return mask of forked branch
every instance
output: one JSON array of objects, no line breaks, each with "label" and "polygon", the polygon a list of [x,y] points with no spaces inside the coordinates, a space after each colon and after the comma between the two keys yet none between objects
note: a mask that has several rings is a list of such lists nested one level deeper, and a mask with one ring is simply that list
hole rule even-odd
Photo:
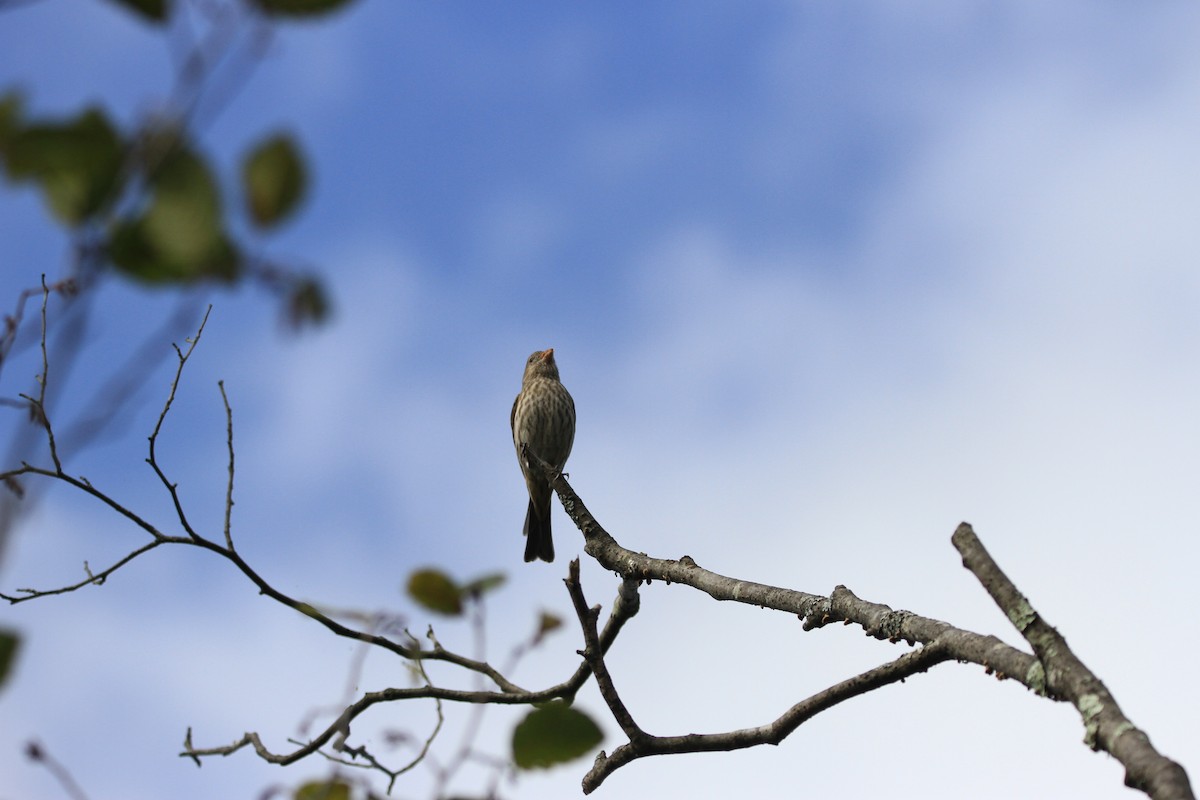
[{"label": "forked branch", "polygon": [[953,657],[939,642],[906,653],[895,660],[840,682],[793,705],[776,719],[761,726],[714,733],[661,736],[648,734],[637,725],[619,695],[598,644],[596,625],[599,606],[588,608],[579,581],[579,561],[574,559],[571,563],[567,585],[584,634],[585,646],[582,654],[595,675],[601,695],[628,740],[610,755],[600,752],[582,783],[584,794],[591,793],[614,771],[632,761],[647,756],[735,750],[766,744],[777,745],[806,721],[841,702],[910,677]]}]

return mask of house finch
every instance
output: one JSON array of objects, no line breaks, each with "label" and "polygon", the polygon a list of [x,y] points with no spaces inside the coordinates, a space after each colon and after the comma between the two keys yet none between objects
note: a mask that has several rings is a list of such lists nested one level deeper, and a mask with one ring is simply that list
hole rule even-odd
[{"label": "house finch", "polygon": [[532,353],[526,363],[521,390],[514,401],[510,419],[515,448],[530,497],[524,527],[526,539],[525,562],[540,558],[551,563],[554,558],[550,516],[552,491],[550,483],[540,472],[534,475],[521,456],[521,445],[525,443],[532,454],[561,471],[572,449],[576,420],[573,399],[561,382],[552,349]]}]

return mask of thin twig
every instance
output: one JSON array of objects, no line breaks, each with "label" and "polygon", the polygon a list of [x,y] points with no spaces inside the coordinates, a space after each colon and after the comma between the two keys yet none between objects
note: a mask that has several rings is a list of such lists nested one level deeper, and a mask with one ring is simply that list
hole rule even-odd
[{"label": "thin twig", "polygon": [[178,360],[176,371],[170,385],[170,390],[154,428],[149,438],[149,454],[147,461],[170,495],[180,524],[189,537],[199,542],[203,539],[190,524],[178,493],[178,485],[169,480],[157,461],[156,446],[164,422],[173,404],[184,367],[199,342],[212,309],[209,305],[194,337],[187,340],[189,346],[185,353],[178,345],[173,344]]},{"label": "thin twig", "polygon": [[228,462],[228,479],[224,512],[224,536],[227,548],[232,552],[234,548],[231,533],[231,516],[234,503],[233,494],[235,471],[235,459],[233,439],[233,429],[232,410],[225,389],[224,381],[220,380],[218,384],[225,409],[227,424],[227,445],[229,457]]},{"label": "thin twig", "polygon": [[46,343],[47,333],[47,307],[50,290],[46,283],[45,274],[41,275],[42,296],[41,313],[41,335],[40,339],[42,362],[42,372],[37,377],[39,392],[36,399],[24,394],[19,395],[28,401],[35,414],[36,419],[43,428],[47,436],[49,453],[54,464],[56,474],[62,474],[62,465],[59,457],[55,438],[46,407],[46,396],[49,379],[49,362]]},{"label": "thin twig", "polygon": [[68,593],[75,591],[87,585],[102,585],[110,575],[137,557],[164,543],[164,540],[154,540],[127,554],[107,568],[99,572],[94,573],[85,566],[86,578],[74,584],[48,590],[38,590],[27,588],[19,588],[15,590],[24,594],[20,597],[0,593],[0,598],[15,604],[38,598]]},{"label": "thin twig", "polygon": [[47,285],[43,274],[39,286],[25,289],[18,293],[16,305],[14,312],[4,317],[4,329],[0,336],[0,371],[3,366],[14,345],[23,320],[25,307],[29,299],[38,294],[45,294],[46,289],[64,295],[74,294],[78,289],[74,278],[67,278]]},{"label": "thin twig", "polygon": [[87,795],[65,766],[51,756],[44,746],[40,742],[32,741],[27,743],[25,751],[28,758],[36,763],[42,763],[54,777],[67,795],[74,800],[87,800]]}]

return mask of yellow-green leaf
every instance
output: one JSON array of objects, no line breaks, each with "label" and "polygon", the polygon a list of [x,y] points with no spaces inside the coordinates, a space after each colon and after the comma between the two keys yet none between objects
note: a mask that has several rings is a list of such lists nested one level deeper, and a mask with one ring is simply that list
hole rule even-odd
[{"label": "yellow-green leaf", "polygon": [[10,90],[0,97],[0,155],[5,154],[6,144],[13,133],[18,130],[24,107],[24,99],[19,90]]},{"label": "yellow-green leaf", "polygon": [[540,612],[537,636],[539,639],[549,633],[562,627],[563,621],[561,617],[546,611]]},{"label": "yellow-green leaf", "polygon": [[503,585],[507,579],[504,573],[497,572],[483,575],[469,582],[462,587],[464,593],[473,597],[477,597],[498,588]]},{"label": "yellow-green leaf", "polygon": [[559,699],[529,712],[514,730],[512,741],[513,759],[518,768],[525,769],[547,768],[574,760],[589,753],[602,741],[603,735],[599,727],[589,716]]},{"label": "yellow-green leaf", "polygon": [[153,198],[145,216],[145,231],[157,253],[173,262],[191,266],[204,262],[219,246],[223,235],[219,189],[209,168],[201,158],[188,150],[180,149],[171,154],[152,176]]},{"label": "yellow-green leaf", "polygon": [[237,276],[240,256],[223,229],[219,186],[207,165],[201,157],[184,147],[169,153],[148,177],[151,195],[147,208],[139,217],[119,221],[112,231],[108,252],[116,266],[129,275],[149,283],[185,282],[208,278],[230,280]]},{"label": "yellow-green leaf", "polygon": [[336,780],[310,781],[298,787],[293,794],[294,800],[349,800],[351,793],[351,786],[347,783]]},{"label": "yellow-green leaf", "polygon": [[241,256],[231,241],[223,236],[200,258],[185,260],[173,259],[158,249],[153,237],[147,233],[145,218],[124,220],[117,223],[110,234],[108,252],[113,264],[122,272],[147,284],[187,283],[205,279],[232,280],[237,277]]},{"label": "yellow-green leaf", "polygon": [[463,590],[448,576],[439,570],[427,568],[415,572],[410,576],[407,587],[408,594],[417,602],[429,610],[446,615],[456,616],[461,614],[463,609]]},{"label": "yellow-green leaf", "polygon": [[253,222],[260,227],[270,227],[282,221],[294,211],[304,194],[307,182],[307,176],[304,161],[292,139],[288,135],[279,134],[264,141],[254,148],[244,161],[242,173],[243,186],[249,215]]}]

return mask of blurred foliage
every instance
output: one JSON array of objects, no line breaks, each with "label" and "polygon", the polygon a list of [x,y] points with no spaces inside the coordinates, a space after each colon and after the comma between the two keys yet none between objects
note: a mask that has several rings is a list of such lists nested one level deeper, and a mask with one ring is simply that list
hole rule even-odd
[{"label": "blurred foliage", "polygon": [[[292,217],[306,195],[310,169],[294,137],[278,132],[251,144],[242,164],[238,203],[225,203],[218,175],[189,128],[199,93],[222,59],[198,38],[195,48],[180,55],[179,95],[166,105],[176,111],[124,127],[100,106],[88,106],[77,114],[55,119],[27,118],[25,98],[16,89],[0,90],[0,165],[8,182],[37,188],[51,213],[69,232],[94,273],[109,264],[117,274],[149,286],[183,289],[201,282],[237,284],[253,280],[282,295],[284,317],[294,328],[326,321],[331,306],[321,280],[258,255],[254,243],[233,231],[268,232]],[[348,6],[351,0],[257,0],[209,9],[211,26],[225,25],[224,35],[210,37],[232,49],[241,40],[256,54],[275,21],[315,18]],[[167,0],[110,0],[136,17],[164,29],[182,12],[181,4]],[[242,209],[246,225],[237,224],[231,209]]]},{"label": "blurred foliage", "polygon": [[302,17],[315,16],[333,11],[339,10],[348,5],[353,0],[254,0],[254,4],[264,12],[281,16]]},{"label": "blurred foliage", "polygon": [[334,777],[326,780],[316,780],[307,782],[297,787],[291,795],[292,800],[350,800],[355,797],[365,800],[382,800],[379,795],[360,787],[355,791],[356,787],[347,781]]},{"label": "blurred foliage", "polygon": [[560,700],[555,700],[529,712],[515,728],[512,739],[512,753],[515,764],[522,769],[547,768],[574,760],[587,754],[602,742],[603,733],[590,716]]},{"label": "blurred foliage", "polygon": [[[314,17],[341,9],[349,5],[353,0],[253,0],[252,4],[262,12],[275,16],[299,18]],[[163,23],[169,18],[174,4],[168,0],[112,0],[118,4],[145,19],[157,23]]]},{"label": "blurred foliage", "polygon": [[330,305],[322,285],[314,278],[301,276],[296,282],[293,290],[290,294],[287,309],[288,320],[294,328],[309,322],[319,324],[327,320],[330,310]]},{"label": "blurred foliage", "polygon": [[410,576],[407,586],[408,595],[423,607],[434,612],[450,616],[460,616],[463,611],[463,593],[461,587],[442,571],[431,568],[414,571]]},{"label": "blurred foliage", "polygon": [[119,219],[112,229],[109,253],[114,265],[125,274],[148,283],[184,283],[206,278],[217,278],[231,282],[239,276],[239,255],[224,229],[220,192],[210,168],[200,156],[180,146],[170,152],[146,179],[151,192],[144,211],[136,216]]},{"label": "blurred foliage", "polygon": [[118,4],[153,22],[163,22],[168,18],[170,9],[168,0],[113,0]]},{"label": "blurred foliage", "polygon": [[293,795],[294,800],[349,800],[351,793],[351,786],[344,782],[336,780],[313,781],[303,784],[296,789]]},{"label": "blurred foliage", "polygon": [[460,584],[441,570],[433,568],[424,568],[413,572],[410,576],[407,585],[407,592],[411,598],[427,610],[450,616],[458,616],[462,614],[467,600],[478,600],[485,594],[503,585],[507,579],[503,573],[489,573],[462,584]]},{"label": "blurred foliage", "polygon": [[4,685],[11,673],[16,657],[20,642],[20,638],[15,632],[5,629],[0,629],[0,686]]},{"label": "blurred foliage", "polygon": [[307,178],[303,159],[291,138],[285,135],[276,135],[260,143],[246,158],[242,171],[244,191],[251,220],[261,228],[268,228],[282,221],[293,212],[303,196],[306,188]]},{"label": "blurred foliage", "polygon": [[486,574],[474,579],[463,585],[462,590],[465,595],[474,599],[503,586],[508,579],[504,573],[496,572]]},{"label": "blurred foliage", "polygon": [[[197,99],[222,53],[202,52],[199,35],[195,49],[178,54],[177,96],[163,106],[172,110],[125,125],[98,104],[56,117],[30,117],[23,93],[0,87],[0,170],[11,185],[36,189],[53,219],[62,225],[80,257],[72,268],[93,275],[107,272],[142,285],[182,291],[205,282],[232,285],[255,281],[283,294],[285,318],[295,327],[326,321],[331,305],[319,279],[258,255],[255,239],[292,219],[308,194],[311,169],[297,140],[289,133],[273,132],[246,146],[236,187],[223,186],[216,168],[193,130]],[[520,769],[544,768],[583,756],[601,743],[603,733],[588,715],[557,700],[528,712],[512,732],[512,757]],[[275,21],[316,19],[349,6],[353,0],[233,0],[204,7],[216,24],[231,24],[227,46],[245,32],[258,50]],[[426,567],[410,574],[406,591],[423,609],[455,617],[507,582],[504,573],[492,572],[461,583],[440,569]],[[168,0],[109,0],[111,4],[164,33],[184,4]],[[336,777],[304,783],[292,792],[293,800],[349,800],[363,789]],[[0,629],[0,686],[10,677],[21,640],[15,632]],[[564,624],[560,617],[542,611],[530,647]],[[58,283],[82,292],[89,284],[73,274]],[[301,612],[321,616],[315,608],[302,604]]]},{"label": "blurred foliage", "polygon": [[539,641],[548,634],[562,627],[564,623],[561,617],[545,611],[542,611],[539,616],[539,620],[536,635]]},{"label": "blurred foliage", "polygon": [[[120,274],[147,285],[184,287],[201,281],[236,282],[248,276],[284,290],[286,319],[294,326],[323,322],[329,315],[329,302],[322,284],[313,276],[294,274],[275,265],[265,267],[244,255],[252,249],[233,236],[217,174],[181,126],[153,119],[134,132],[122,132],[102,109],[91,106],[77,116],[58,120],[26,120],[23,97],[14,90],[0,96],[0,155],[6,179],[17,184],[31,184],[39,188],[52,215],[73,232],[86,228],[92,242]],[[292,138],[274,134],[253,147],[243,166],[243,207],[253,228],[264,230],[282,222],[296,210],[307,186],[307,167]]]},{"label": "blurred foliage", "polygon": [[101,212],[115,197],[118,191],[124,147],[114,127],[100,109],[88,108],[77,117],[56,123],[43,122],[25,125],[22,119],[23,99],[14,92],[0,100],[4,107],[3,121],[0,125],[0,154],[3,158],[6,177],[14,183],[31,182],[39,185],[53,214],[68,226],[77,226]]}]

